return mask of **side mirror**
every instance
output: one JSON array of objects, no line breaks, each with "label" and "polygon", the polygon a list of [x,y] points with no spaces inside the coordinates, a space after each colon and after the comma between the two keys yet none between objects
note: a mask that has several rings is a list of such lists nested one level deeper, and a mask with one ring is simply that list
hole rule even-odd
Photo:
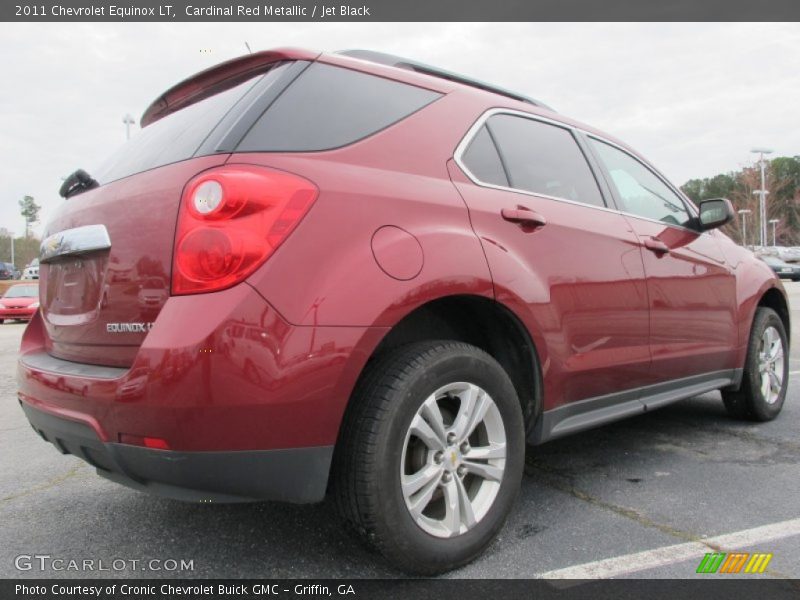
[{"label": "side mirror", "polygon": [[704,200],[699,203],[699,213],[698,222],[700,231],[705,231],[721,227],[735,219],[735,212],[731,203],[728,199],[722,198]]}]

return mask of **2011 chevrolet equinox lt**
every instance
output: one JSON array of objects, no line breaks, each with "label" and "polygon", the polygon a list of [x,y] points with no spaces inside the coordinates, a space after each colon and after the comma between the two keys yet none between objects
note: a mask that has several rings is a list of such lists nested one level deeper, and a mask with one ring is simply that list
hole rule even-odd
[{"label": "2011 chevrolet equinox lt", "polygon": [[719,388],[732,416],[763,421],[776,417],[784,402],[788,377],[789,310],[782,286],[769,267],[717,229],[732,219],[731,203],[721,198],[694,205],[639,155],[617,140],[517,94],[412,61],[362,50],[330,55],[299,50],[277,50],[242,56],[204,71],[166,91],[143,113],[141,132],[95,172],[76,171],[61,187],[66,199],[47,226],[40,257],[40,307],[24,334],[18,363],[19,401],[35,431],[61,451],[87,460],[104,477],[144,491],[182,500],[213,502],[263,500],[315,503],[332,493],[343,516],[398,568],[430,575],[464,564],[484,550],[501,528],[520,487],[526,443],[533,445]]}]

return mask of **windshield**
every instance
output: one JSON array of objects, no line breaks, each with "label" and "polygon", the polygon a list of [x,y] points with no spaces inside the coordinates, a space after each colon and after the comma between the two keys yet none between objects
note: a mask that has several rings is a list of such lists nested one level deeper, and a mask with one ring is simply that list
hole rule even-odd
[{"label": "windshield", "polygon": [[38,297],[38,285],[15,285],[7,290],[3,297],[8,298],[34,297]]}]

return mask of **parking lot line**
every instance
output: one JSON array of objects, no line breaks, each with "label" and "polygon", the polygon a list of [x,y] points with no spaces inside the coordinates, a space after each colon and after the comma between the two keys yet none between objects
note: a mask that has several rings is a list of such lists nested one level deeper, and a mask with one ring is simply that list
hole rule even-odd
[{"label": "parking lot line", "polygon": [[691,542],[662,547],[654,549],[576,565],[539,574],[537,578],[554,579],[599,579],[610,578],[650,569],[704,556],[709,550],[717,552],[751,546],[800,534],[800,518],[789,520]]}]

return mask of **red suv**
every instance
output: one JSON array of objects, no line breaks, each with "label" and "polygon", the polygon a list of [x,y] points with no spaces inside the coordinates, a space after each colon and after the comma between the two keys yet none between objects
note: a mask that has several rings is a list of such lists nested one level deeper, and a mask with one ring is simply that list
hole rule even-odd
[{"label": "red suv", "polygon": [[61,188],[66,199],[48,225],[40,259],[41,306],[23,337],[18,370],[20,403],[36,431],[59,450],[85,459],[103,476],[131,487],[176,499],[205,502],[262,500],[318,503],[330,491],[345,518],[397,566],[409,572],[432,574],[463,564],[477,556],[499,532],[520,486],[526,447],[717,389],[734,417],[770,420],[782,410],[788,377],[789,312],[783,288],[769,267],[716,229],[732,218],[731,204],[722,199],[693,204],[640,156],[621,142],[520,95],[422,64],[372,52],[321,54],[298,50],[276,50],[244,56],[204,71],[166,91],[143,113],[141,132],[92,175],[78,170]]}]

